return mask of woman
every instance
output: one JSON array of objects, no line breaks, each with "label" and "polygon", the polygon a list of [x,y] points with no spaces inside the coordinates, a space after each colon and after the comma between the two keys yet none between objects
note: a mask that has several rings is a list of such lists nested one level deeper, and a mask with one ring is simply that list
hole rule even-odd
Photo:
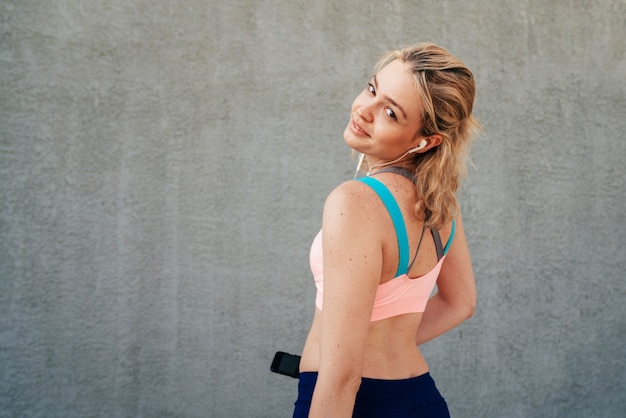
[{"label": "woman", "polygon": [[[448,331],[472,315],[475,303],[475,287],[469,252],[455,194],[465,170],[465,159],[473,133],[479,128],[472,114],[475,87],[472,73],[445,50],[432,44],[420,44],[413,47],[387,53],[376,65],[375,74],[364,90],[354,101],[344,139],[349,146],[364,156],[369,171],[366,178],[344,182],[330,194],[324,206],[322,229],[311,247],[311,266],[318,290],[314,319],[303,350],[299,390],[294,417],[360,417],[449,416],[447,406],[430,376],[428,366],[417,346]],[[436,282],[438,292],[430,298]]]}]

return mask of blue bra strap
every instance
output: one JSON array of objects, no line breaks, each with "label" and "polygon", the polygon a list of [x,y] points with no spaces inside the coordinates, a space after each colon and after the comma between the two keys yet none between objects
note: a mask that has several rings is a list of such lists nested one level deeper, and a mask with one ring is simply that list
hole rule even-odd
[{"label": "blue bra strap", "polygon": [[444,249],[443,248],[443,253],[444,255],[447,254],[447,253],[455,235],[456,223],[454,219],[452,221],[452,227],[450,236],[446,245]]},{"label": "blue bra strap", "polygon": [[395,229],[398,243],[399,253],[399,263],[397,271],[394,278],[406,273],[408,267],[409,257],[408,238],[404,221],[399,206],[391,193],[383,183],[372,177],[363,177],[356,179],[371,187],[378,195],[382,201],[390,215]]}]

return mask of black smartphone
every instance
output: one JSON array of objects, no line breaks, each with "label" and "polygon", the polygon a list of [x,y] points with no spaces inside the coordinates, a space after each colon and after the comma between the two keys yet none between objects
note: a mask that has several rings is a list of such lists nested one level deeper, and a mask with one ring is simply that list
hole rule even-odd
[{"label": "black smartphone", "polygon": [[281,374],[295,378],[299,378],[299,370],[300,356],[287,353],[285,352],[279,351],[276,352],[270,368],[271,371],[276,373]]}]

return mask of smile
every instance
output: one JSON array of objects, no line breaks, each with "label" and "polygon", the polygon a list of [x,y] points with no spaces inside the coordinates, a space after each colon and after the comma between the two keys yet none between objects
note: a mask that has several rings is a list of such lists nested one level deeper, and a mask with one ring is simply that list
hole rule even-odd
[{"label": "smile", "polygon": [[356,134],[360,136],[365,136],[369,137],[369,134],[352,118],[350,123],[350,127],[352,131]]}]

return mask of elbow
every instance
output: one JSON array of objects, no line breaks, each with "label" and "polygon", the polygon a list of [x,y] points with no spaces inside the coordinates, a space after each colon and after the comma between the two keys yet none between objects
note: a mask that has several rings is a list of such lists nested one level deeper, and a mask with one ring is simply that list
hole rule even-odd
[{"label": "elbow", "polygon": [[361,384],[362,369],[356,368],[347,368],[335,367],[331,370],[320,368],[319,374],[329,377],[335,384],[338,388],[343,388],[349,392],[357,392]]},{"label": "elbow", "polygon": [[358,391],[361,385],[362,379],[360,372],[358,375],[356,374],[347,377],[344,381],[344,385],[350,393],[352,393],[356,394]]},{"label": "elbow", "polygon": [[457,295],[457,297],[449,301],[448,307],[454,312],[457,319],[458,323],[464,322],[466,320],[471,318],[474,314],[476,303],[476,299],[475,295]]},{"label": "elbow", "polygon": [[475,309],[475,303],[473,303],[467,305],[465,311],[465,320],[469,319],[474,315]]},{"label": "elbow", "polygon": [[476,298],[474,294],[473,296],[467,299],[463,305],[464,320],[466,320],[470,318],[474,315],[476,304]]},{"label": "elbow", "polygon": [[456,319],[457,323],[460,323],[472,317],[474,314],[476,303],[476,299],[475,295],[466,295],[456,294],[455,297],[443,299],[445,305],[449,311]]},{"label": "elbow", "polygon": [[344,370],[337,370],[337,368],[329,369],[320,368],[315,390],[317,394],[323,398],[331,397],[341,403],[346,402],[353,402],[361,384],[361,373],[351,372]]}]

